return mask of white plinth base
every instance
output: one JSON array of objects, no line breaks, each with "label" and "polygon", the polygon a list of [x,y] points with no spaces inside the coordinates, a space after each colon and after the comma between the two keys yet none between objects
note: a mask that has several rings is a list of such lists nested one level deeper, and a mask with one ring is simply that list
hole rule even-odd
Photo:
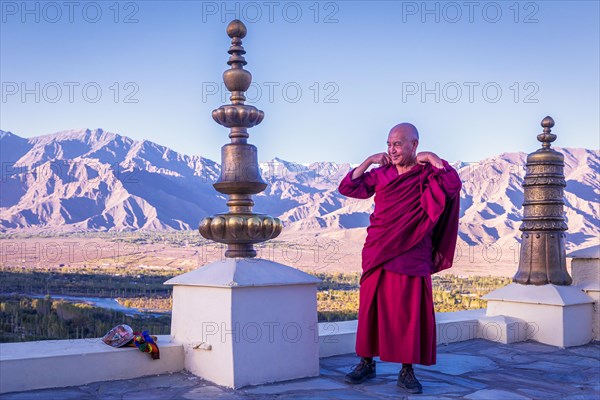
[{"label": "white plinth base", "polygon": [[527,325],[527,337],[538,342],[561,347],[566,347],[582,345],[588,343],[592,340],[592,330],[593,300],[578,288],[571,286],[543,285],[539,286],[513,283],[483,296],[488,302],[486,316],[503,316],[517,318],[524,321]]},{"label": "white plinth base", "polygon": [[172,341],[184,345],[185,369],[202,378],[223,386],[234,388],[319,375],[319,341],[317,319],[316,286],[318,279],[299,270],[263,259],[225,259],[205,266],[186,274],[170,279],[166,284],[174,285],[171,334]]},{"label": "white plinth base", "polygon": [[571,265],[573,281],[573,285],[578,287],[594,300],[594,313],[592,322],[593,326],[592,330],[594,340],[600,341],[600,250],[600,246],[597,245],[567,254],[567,257],[573,257]]}]

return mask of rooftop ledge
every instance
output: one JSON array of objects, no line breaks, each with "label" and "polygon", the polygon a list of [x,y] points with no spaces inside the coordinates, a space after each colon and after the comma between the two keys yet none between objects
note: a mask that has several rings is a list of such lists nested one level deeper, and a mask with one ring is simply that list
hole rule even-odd
[{"label": "rooftop ledge", "polygon": [[143,376],[177,372],[183,369],[184,356],[182,346],[170,343],[170,335],[159,335],[158,339],[161,355],[161,360],[152,360],[149,355],[141,352],[136,348],[113,348],[103,343],[100,339],[56,340],[0,344],[0,393],[47,388],[72,386],[101,381],[136,378]]},{"label": "rooftop ledge", "polygon": [[[100,339],[56,340],[0,344],[0,393],[16,392],[40,389],[82,385],[94,382],[129,379],[147,376],[178,372],[184,370],[184,350],[182,345],[171,343],[169,335],[159,335],[158,340],[161,353],[161,360],[153,360],[146,354],[142,353],[136,348],[113,348],[103,343]],[[510,343],[527,339],[523,321],[507,317],[485,317],[485,309],[443,313],[436,313],[437,340],[439,345],[481,338],[501,343]],[[353,353],[356,335],[357,320],[340,322],[324,322],[319,324],[319,348],[320,358]]]}]

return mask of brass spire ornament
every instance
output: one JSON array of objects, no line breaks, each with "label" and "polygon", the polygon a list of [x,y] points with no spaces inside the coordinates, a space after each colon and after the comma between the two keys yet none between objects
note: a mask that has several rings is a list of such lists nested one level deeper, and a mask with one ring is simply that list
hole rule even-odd
[{"label": "brass spire ornament", "polygon": [[562,285],[569,285],[573,282],[566,268],[565,232],[568,228],[564,218],[563,188],[567,186],[564,177],[564,158],[563,154],[551,148],[551,144],[558,137],[550,131],[555,123],[551,117],[547,116],[542,121],[543,132],[537,136],[538,141],[542,142],[542,147],[536,151],[528,155],[524,180],[524,204],[523,221],[519,229],[523,232],[518,270],[512,280],[517,283],[539,285],[549,284]]},{"label": "brass spire ornament", "polygon": [[257,214],[252,211],[253,204],[252,195],[262,192],[267,186],[261,177],[256,146],[246,143],[249,136],[247,129],[259,124],[264,119],[264,112],[253,106],[244,104],[246,98],[244,94],[248,89],[252,80],[252,74],[243,68],[247,63],[243,55],[246,53],[242,45],[242,39],[246,36],[247,28],[240,20],[232,20],[227,27],[227,34],[231,38],[230,57],[227,63],[231,68],[222,73],[226,88],[231,92],[230,100],[231,104],[221,106],[212,112],[213,119],[219,124],[230,129],[229,137],[232,141],[221,148],[221,176],[213,186],[219,192],[228,195],[229,212],[205,218],[201,222],[199,228],[200,233],[204,238],[227,244],[226,257],[256,257],[256,252],[252,245],[277,237],[282,232],[282,224],[279,219],[263,214]]}]

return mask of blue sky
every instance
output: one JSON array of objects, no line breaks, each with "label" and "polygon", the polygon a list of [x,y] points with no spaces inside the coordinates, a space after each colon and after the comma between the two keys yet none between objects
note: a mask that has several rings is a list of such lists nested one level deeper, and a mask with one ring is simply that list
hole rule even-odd
[{"label": "blue sky", "polygon": [[550,114],[556,121],[557,146],[599,148],[599,16],[598,1],[474,2],[259,1],[243,2],[202,1],[44,2],[1,1],[0,74],[2,88],[0,128],[27,137],[76,128],[101,128],[137,139],[148,139],[184,153],[199,155],[220,161],[220,147],[228,141],[228,130],[214,123],[210,112],[228,100],[220,79],[227,66],[229,39],[224,32],[228,21],[236,17],[245,21],[249,32],[244,41],[248,66],[255,80],[247,95],[266,115],[262,124],[250,130],[250,142],[258,146],[260,161],[276,157],[299,162],[323,161],[359,162],[371,154],[385,150],[387,131],[398,122],[410,121],[420,129],[420,150],[430,150],[451,161],[474,161],[504,152],[536,150],[540,119]]}]

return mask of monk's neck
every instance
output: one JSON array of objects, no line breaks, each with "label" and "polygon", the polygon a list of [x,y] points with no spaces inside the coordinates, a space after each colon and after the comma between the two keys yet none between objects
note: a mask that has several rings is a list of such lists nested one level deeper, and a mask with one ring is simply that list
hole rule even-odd
[{"label": "monk's neck", "polygon": [[396,169],[397,169],[399,175],[409,171],[410,170],[416,165],[417,165],[415,161],[414,163],[410,163],[403,165],[396,165]]}]

